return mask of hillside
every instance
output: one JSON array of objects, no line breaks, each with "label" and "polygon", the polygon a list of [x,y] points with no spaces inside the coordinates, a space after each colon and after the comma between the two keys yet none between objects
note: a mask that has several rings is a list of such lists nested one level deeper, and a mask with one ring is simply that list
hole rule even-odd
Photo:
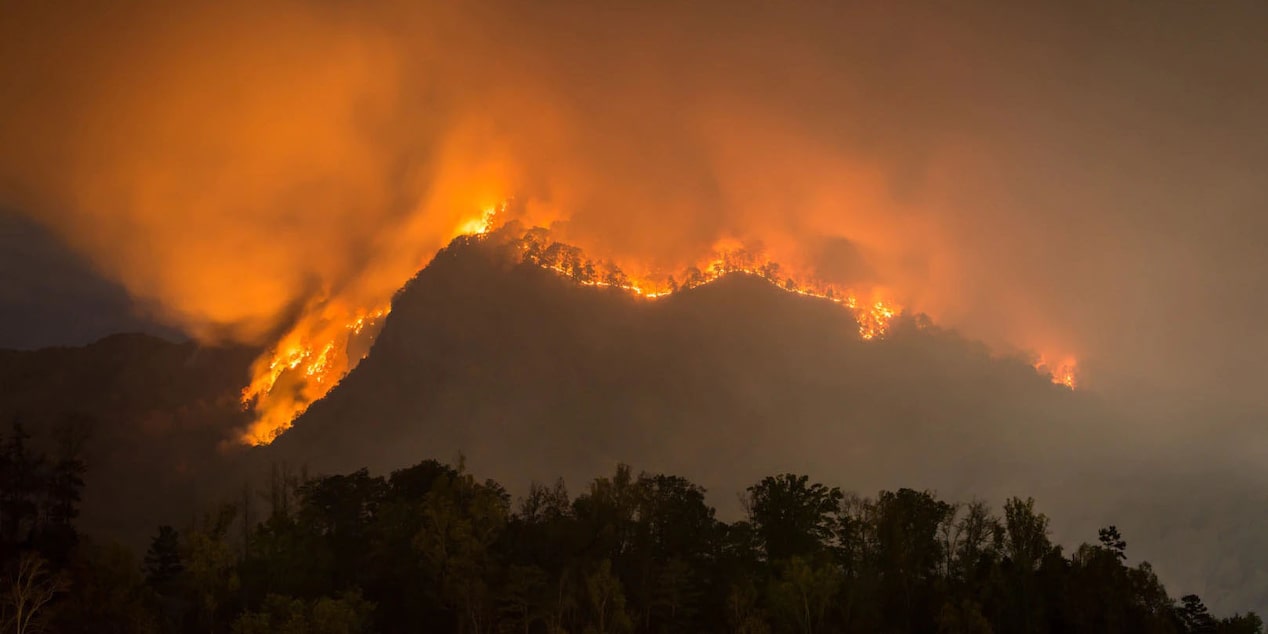
[{"label": "hillside", "polygon": [[[651,302],[616,290],[580,286],[552,272],[517,262],[491,243],[458,240],[401,291],[369,357],[271,446],[251,449],[223,445],[246,421],[236,398],[254,351],[175,344],[144,336],[115,336],[83,348],[0,353],[0,416],[17,417],[44,435],[71,418],[87,429],[88,480],[82,526],[138,544],[160,523],[179,524],[217,499],[240,499],[244,482],[262,483],[271,464],[284,463],[316,473],[345,473],[365,466],[380,474],[430,458],[451,461],[462,455],[472,473],[518,485],[563,477],[575,487],[625,462],[653,472],[680,474],[705,487],[721,518],[737,518],[742,511],[736,495],[745,485],[771,473],[796,472],[863,494],[902,487],[934,490],[947,499],[1001,501],[1009,495],[1033,496],[1054,519],[1054,540],[1068,545],[1091,540],[1102,525],[1118,524],[1136,557],[1151,560],[1170,588],[1201,593],[1213,607],[1226,611],[1268,605],[1268,580],[1257,575],[1265,539],[1253,528],[1265,521],[1265,486],[1234,477],[1220,464],[1203,462],[1164,480],[1148,475],[1169,455],[1155,450],[1140,429],[1092,393],[1055,386],[1020,360],[992,356],[984,347],[916,318],[902,317],[883,340],[861,341],[848,313],[832,303],[782,292],[761,279],[739,275]],[[1221,481],[1217,491],[1195,483]]]},{"label": "hillside", "polygon": [[27,351],[0,350],[0,419],[7,437],[10,422],[20,422],[39,445],[51,446],[67,435],[82,447],[88,470],[80,522],[88,530],[134,540],[139,529],[148,533],[154,524],[188,516],[202,504],[190,493],[203,490],[222,468],[223,455],[219,449],[226,431],[246,422],[237,397],[254,351],[242,348],[209,348],[190,343],[174,343],[147,335],[112,335],[88,346]]},{"label": "hillside", "polygon": [[782,467],[829,468],[865,488],[896,480],[937,484],[971,463],[986,466],[1052,434],[1071,434],[1088,399],[1051,384],[1020,361],[991,358],[983,347],[907,319],[885,341],[859,341],[849,314],[829,302],[787,294],[758,279],[740,275],[653,302],[612,290],[579,287],[548,271],[481,254],[488,246],[451,246],[399,294],[371,355],[330,395],[310,409],[268,452],[335,471],[367,464],[383,468],[403,465],[421,454],[451,458],[462,452],[473,467],[494,477],[589,478],[621,460],[691,475],[706,485],[722,486]]},{"label": "hillside", "polygon": [[[992,356],[984,347],[912,317],[901,320],[884,340],[861,341],[848,313],[825,301],[785,293],[756,278],[740,275],[652,302],[615,290],[583,287],[480,243],[454,243],[402,290],[370,356],[325,399],[317,403],[280,439],[251,458],[259,474],[267,462],[306,464],[313,473],[345,472],[365,466],[379,472],[412,464],[422,456],[454,461],[460,454],[475,473],[504,482],[586,482],[622,461],[656,472],[681,474],[704,486],[722,516],[737,517],[741,485],[772,472],[797,471],[863,494],[901,486],[928,488],[952,498],[999,501],[1010,495],[1034,496],[1055,517],[1054,538],[1075,545],[1106,524],[1117,523],[1131,539],[1135,556],[1151,560],[1169,583],[1203,593],[1223,609],[1268,604],[1268,580],[1258,578],[1244,551],[1262,552],[1263,538],[1252,528],[1265,518],[1266,489],[1210,462],[1163,481],[1151,473],[1171,455],[1157,449],[1134,422],[1091,392],[1071,391],[1039,376],[1022,360]],[[1213,478],[1225,484],[1207,497],[1195,494],[1196,482]]]}]

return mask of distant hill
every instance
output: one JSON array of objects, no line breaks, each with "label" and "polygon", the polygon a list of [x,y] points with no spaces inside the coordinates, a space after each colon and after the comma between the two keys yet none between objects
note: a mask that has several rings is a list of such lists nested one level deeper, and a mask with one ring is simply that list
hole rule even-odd
[{"label": "distant hill", "polygon": [[86,346],[25,351],[0,350],[0,433],[8,435],[10,421],[20,422],[40,445],[52,446],[56,436],[68,433],[82,444],[88,468],[80,523],[87,529],[134,540],[138,530],[150,531],[157,522],[181,521],[204,502],[191,496],[191,492],[206,489],[206,481],[220,471],[223,458],[219,449],[227,430],[241,426],[246,420],[237,399],[248,368],[257,351],[233,347],[202,347],[192,343],[174,343],[147,335],[120,333]]}]

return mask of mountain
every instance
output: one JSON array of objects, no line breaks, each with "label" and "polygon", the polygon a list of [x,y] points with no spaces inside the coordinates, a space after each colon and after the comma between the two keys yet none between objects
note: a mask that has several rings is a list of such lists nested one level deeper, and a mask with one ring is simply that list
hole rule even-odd
[{"label": "mountain", "polygon": [[796,471],[865,495],[900,487],[929,488],[950,499],[982,498],[999,506],[1008,495],[1033,496],[1054,519],[1054,538],[1070,546],[1095,539],[1097,528],[1117,523],[1132,545],[1131,556],[1151,560],[1170,586],[1201,593],[1223,610],[1268,606],[1268,580],[1258,573],[1268,545],[1255,527],[1268,520],[1268,487],[1216,462],[1181,458],[1152,440],[1147,426],[1095,394],[1052,384],[1021,359],[993,356],[986,348],[915,316],[899,319],[884,340],[861,341],[850,313],[824,300],[787,293],[756,277],[737,275],[653,301],[617,290],[581,286],[488,243],[461,240],[445,250],[400,292],[370,355],[324,399],[314,404],[285,435],[253,456],[258,474],[266,463],[306,464],[312,472],[339,473],[366,466],[380,473],[430,456],[455,462],[461,455],[473,473],[508,483],[564,479],[576,487],[624,462],[649,471],[682,475],[705,486],[724,517],[742,513],[737,493],[766,474]]},{"label": "mountain", "polygon": [[208,490],[224,459],[220,448],[228,430],[242,426],[246,416],[237,400],[250,363],[258,351],[236,347],[205,347],[192,343],[175,343],[148,335],[120,333],[86,346],[35,350],[0,350],[0,421],[6,422],[0,433],[10,434],[9,421],[21,423],[37,444],[51,448],[63,439],[81,445],[88,470],[79,523],[90,531],[137,541],[137,535],[149,534],[158,523],[178,523],[200,509],[203,501],[190,493]]},{"label": "mountain", "polygon": [[646,468],[681,473],[717,490],[731,489],[776,470],[828,471],[865,489],[909,483],[936,487],[967,468],[984,472],[990,463],[1013,460],[1019,444],[1083,428],[1079,411],[1089,399],[1046,381],[1020,360],[992,358],[983,347],[912,319],[900,320],[884,340],[861,341],[850,313],[827,301],[787,293],[758,278],[739,274],[652,302],[618,290],[583,287],[549,271],[499,256],[495,247],[474,243],[447,248],[401,292],[370,356],[327,397],[313,406],[267,453],[330,471],[403,465],[423,454],[452,460],[462,453],[477,472],[513,482],[528,477],[585,481],[621,460]]},{"label": "mountain", "polygon": [[160,523],[180,524],[218,499],[242,499],[244,482],[263,483],[272,465],[283,463],[315,473],[344,473],[364,466],[381,473],[432,457],[455,462],[461,455],[473,473],[509,484],[563,477],[574,489],[625,461],[638,469],[682,475],[705,487],[724,518],[742,513],[737,494],[763,476],[788,470],[867,495],[903,487],[935,489],[945,499],[983,498],[999,507],[1006,495],[1032,496],[1053,519],[1054,540],[1069,546],[1095,539],[1097,528],[1116,523],[1128,540],[1130,558],[1150,560],[1173,591],[1201,593],[1218,611],[1268,607],[1268,543],[1256,528],[1268,520],[1268,484],[1246,480],[1217,461],[1186,458],[1152,440],[1147,427],[1094,393],[1055,386],[1020,359],[999,356],[917,316],[900,317],[883,340],[862,341],[849,311],[829,302],[782,291],[761,279],[740,274],[652,301],[617,290],[584,286],[520,259],[497,241],[460,239],[437,255],[394,299],[392,310],[368,357],[270,446],[250,449],[223,444],[246,420],[236,400],[255,350],[176,344],[144,336],[115,336],[83,348],[0,353],[0,415],[17,417],[46,432],[73,419],[90,430],[83,523],[91,530],[127,536],[134,545]]}]

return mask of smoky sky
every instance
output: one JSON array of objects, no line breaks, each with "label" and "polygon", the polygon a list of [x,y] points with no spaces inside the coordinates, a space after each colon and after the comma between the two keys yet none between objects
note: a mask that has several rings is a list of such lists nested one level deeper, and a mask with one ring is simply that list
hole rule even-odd
[{"label": "smoky sky", "polygon": [[[1254,527],[1258,511],[1236,508],[1265,490],[1264,448],[1268,206],[1268,4],[1261,2],[643,2],[630,6],[574,0],[450,2],[275,0],[204,3],[0,2],[0,207],[18,214],[1,239],[0,346],[78,343],[102,330],[160,325],[203,342],[265,346],[314,313],[327,320],[312,332],[345,328],[338,320],[381,305],[481,210],[510,198],[527,222],[550,224],[554,235],[631,271],[696,264],[722,240],[762,249],[781,264],[847,284],[885,288],[899,304],[999,353],[1048,350],[1077,357],[1088,417],[1050,415],[1042,399],[1022,403],[985,432],[1001,484],[1027,468],[1005,441],[1024,436],[1029,453],[1049,459],[1041,479],[1081,501],[1100,485],[1063,479],[1109,454],[1168,495],[1129,498],[1165,523],[1167,505],[1200,500],[1227,526]],[[954,420],[931,452],[968,450]],[[985,403],[1014,403],[1023,396],[1007,392],[992,385],[976,393]],[[1253,495],[1214,494],[1234,473]],[[924,461],[908,456],[885,463],[890,476]]]},{"label": "smoky sky", "polygon": [[121,332],[144,332],[172,339],[181,339],[180,333],[143,318],[126,291],[117,284],[99,277],[89,265],[37,225],[13,213],[0,212],[0,347],[21,349],[86,344],[110,334]]},{"label": "smoky sky", "polygon": [[1268,50],[1261,32],[1268,9],[1258,2],[986,3],[641,3],[637,8],[585,2],[357,3],[279,1],[194,7],[149,2],[9,4],[0,31],[0,201],[46,228],[101,277],[127,292],[133,312],[202,339],[263,343],[315,297],[385,298],[445,242],[470,209],[512,196],[574,243],[619,261],[671,266],[692,260],[720,238],[760,245],[782,261],[832,270],[896,290],[905,305],[998,349],[1050,348],[1074,354],[1091,389],[1182,394],[1197,413],[1210,404],[1256,412],[1268,341],[1263,332],[1268,149]]}]

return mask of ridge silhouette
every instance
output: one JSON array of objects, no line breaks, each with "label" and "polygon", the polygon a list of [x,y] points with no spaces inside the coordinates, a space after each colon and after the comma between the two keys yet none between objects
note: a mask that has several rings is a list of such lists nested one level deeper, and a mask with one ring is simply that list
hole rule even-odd
[{"label": "ridge silhouette", "polygon": [[[262,483],[271,465],[282,463],[314,473],[387,472],[430,458],[451,461],[462,455],[472,472],[518,487],[536,481],[586,482],[623,462],[656,472],[680,474],[705,487],[721,518],[738,517],[740,487],[770,473],[807,472],[827,483],[862,492],[903,487],[935,490],[947,499],[1034,497],[1053,515],[1053,540],[1072,543],[1113,521],[1134,537],[1133,547],[1176,590],[1199,589],[1221,611],[1268,604],[1268,584],[1254,576],[1266,540],[1238,517],[1267,508],[1265,488],[1216,463],[1205,467],[1227,484],[1208,501],[1192,496],[1198,477],[1179,473],[1161,481],[1157,467],[1167,456],[1151,454],[1132,427],[1092,392],[1071,392],[1038,375],[1023,359],[992,356],[985,347],[913,316],[902,316],[883,340],[861,341],[849,313],[833,303],[783,292],[760,279],[740,274],[652,302],[613,289],[589,288],[509,256],[493,244],[459,239],[398,293],[391,313],[367,358],[273,444],[259,449],[224,445],[248,419],[237,399],[254,350],[172,343],[146,336],[111,337],[84,348],[0,352],[0,417],[21,418],[38,438],[74,416],[87,429],[88,475],[81,526],[140,545],[156,526],[207,508],[213,500],[240,497],[244,482]],[[1241,558],[1236,565],[1209,566],[1233,553]]]}]

